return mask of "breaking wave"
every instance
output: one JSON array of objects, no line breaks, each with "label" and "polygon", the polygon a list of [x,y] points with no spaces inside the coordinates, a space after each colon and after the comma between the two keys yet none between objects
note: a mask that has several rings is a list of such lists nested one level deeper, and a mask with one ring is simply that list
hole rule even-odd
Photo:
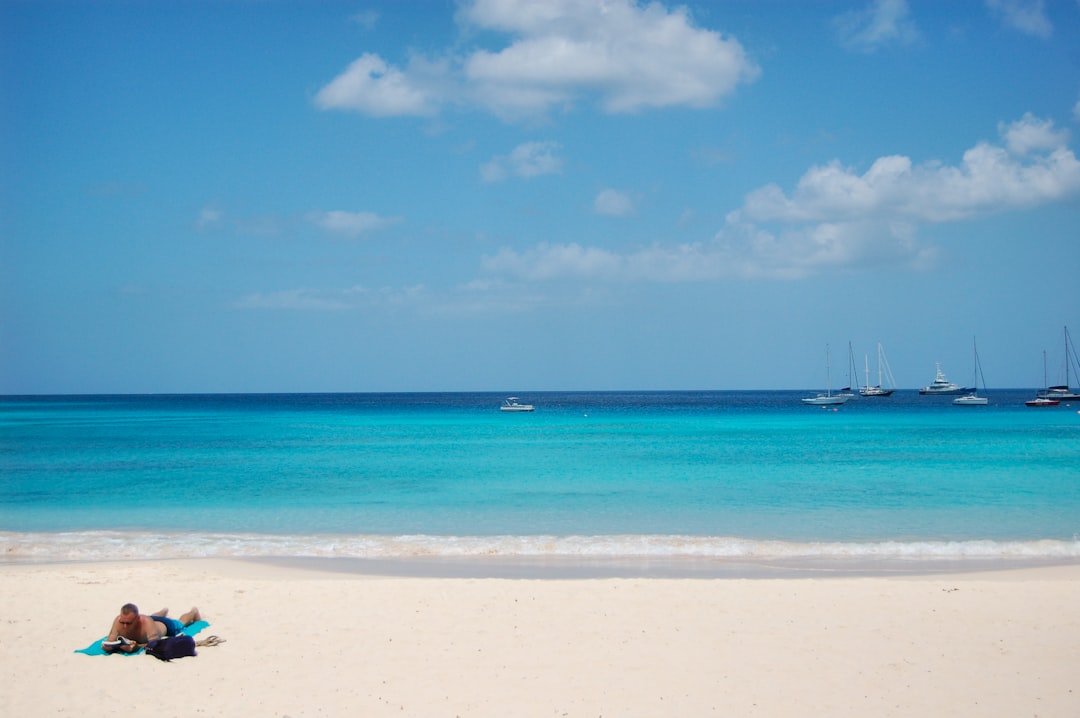
[{"label": "breaking wave", "polygon": [[85,532],[28,533],[0,532],[0,562],[107,561],[141,559],[223,558],[302,558],[407,559],[413,558],[586,559],[593,561],[628,559],[697,559],[769,561],[836,560],[954,561],[970,559],[994,559],[1011,561],[1080,559],[1080,536],[1067,540],[1048,539],[1024,541],[977,540],[950,541],[800,542],[709,536],[671,535],[613,535],[591,536],[520,535],[485,536],[288,534],[280,535],[245,533],[179,533],[93,531]]}]

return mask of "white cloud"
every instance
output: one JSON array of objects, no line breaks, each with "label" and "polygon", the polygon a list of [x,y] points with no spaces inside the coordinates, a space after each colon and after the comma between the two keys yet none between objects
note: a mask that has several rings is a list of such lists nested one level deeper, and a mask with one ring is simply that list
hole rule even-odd
[{"label": "white cloud", "polygon": [[916,240],[917,224],[887,217],[784,225],[770,227],[744,221],[738,212],[734,212],[714,239],[715,249],[730,258],[729,266],[738,276],[780,279],[795,279],[831,271],[851,271],[863,268],[884,266],[917,269],[932,265],[938,252],[934,247],[922,247]]},{"label": "white cloud", "polygon": [[999,123],[998,129],[1009,151],[1016,155],[1025,155],[1033,151],[1052,150],[1065,146],[1070,138],[1067,129],[1055,130],[1052,120],[1041,120],[1035,117],[1030,113],[1026,113],[1021,120],[1010,124]]},{"label": "white cloud", "polygon": [[319,227],[326,232],[349,237],[355,237],[404,221],[399,217],[386,217],[370,212],[323,211],[309,213],[302,218],[293,217],[289,218],[269,215],[263,216],[242,216],[230,215],[212,205],[203,208],[195,222],[195,226],[198,231],[225,230],[248,236],[270,237],[281,236],[292,232],[300,221],[304,220]]},{"label": "white cloud", "polygon": [[430,63],[418,57],[405,72],[387,64],[379,55],[366,53],[350,64],[346,70],[317,93],[314,101],[322,109],[340,109],[353,110],[373,116],[434,115],[440,100],[437,93],[433,89],[441,72],[437,63]]},{"label": "white cloud", "polygon": [[593,206],[595,213],[603,215],[617,217],[628,216],[633,214],[635,210],[634,204],[630,196],[622,192],[612,189],[605,189],[599,193],[594,200]]},{"label": "white cloud", "polygon": [[914,23],[909,17],[909,10],[906,0],[876,0],[864,9],[848,12],[835,18],[833,22],[842,43],[847,46],[861,51],[872,52],[883,46],[893,44],[909,44],[918,39],[919,33]]},{"label": "white cloud", "polygon": [[511,33],[514,42],[498,52],[477,51],[466,60],[464,72],[476,90],[480,102],[499,114],[540,114],[553,105],[567,104],[583,94],[596,94],[604,111],[615,113],[670,106],[706,107],[714,105],[724,96],[731,93],[739,82],[754,80],[759,72],[737,41],[694,26],[688,12],[681,7],[670,12],[657,2],[644,6],[625,0],[602,2],[521,0],[475,0],[463,14],[477,26]]},{"label": "white cloud", "polygon": [[488,271],[498,274],[505,274],[531,280],[544,280],[571,277],[616,279],[622,272],[623,258],[606,250],[583,247],[577,244],[563,244],[553,245],[543,243],[521,254],[506,247],[493,256],[483,258],[482,265]]},{"label": "white cloud", "polygon": [[1067,146],[1068,132],[1056,130],[1051,122],[1027,114],[1018,121],[999,125],[1000,145],[981,142],[965,152],[959,166],[930,162],[917,165],[905,156],[881,157],[862,174],[837,162],[807,170],[790,195],[774,184],[747,194],[742,208],[732,213],[716,238],[763,270],[771,265],[802,275],[826,266],[855,267],[889,262],[918,267],[932,260],[936,250],[919,246],[916,237],[919,226],[975,218],[1005,211],[1033,208],[1080,195],[1080,162]]},{"label": "white cloud", "polygon": [[754,267],[730,249],[713,242],[697,242],[666,246],[658,244],[624,253],[601,248],[582,246],[576,243],[560,244],[543,243],[522,252],[507,248],[482,259],[482,268],[491,274],[510,276],[526,281],[551,281],[565,279],[613,281],[685,282],[710,280],[754,274]]},{"label": "white cloud", "polygon": [[987,5],[993,14],[1000,18],[1005,25],[1026,34],[1037,37],[1046,38],[1052,34],[1053,27],[1045,13],[1045,5],[1044,0],[986,0]]},{"label": "white cloud", "polygon": [[318,93],[315,101],[322,109],[349,109],[376,116],[431,114],[449,101],[484,109],[506,119],[535,117],[557,107],[568,107],[581,98],[594,97],[605,112],[622,113],[662,107],[713,107],[740,83],[754,81],[760,73],[737,40],[696,26],[686,8],[666,9],[659,1],[640,6],[636,0],[472,0],[463,5],[457,17],[466,32],[485,31],[508,35],[508,44],[498,50],[478,49],[446,61],[432,62],[414,55],[406,68],[396,68],[375,54],[365,54]]},{"label": "white cloud", "polygon": [[357,12],[351,18],[351,20],[367,30],[373,30],[377,24],[380,16],[377,11],[369,9]]},{"label": "white cloud", "polygon": [[267,237],[281,236],[288,228],[288,221],[274,215],[252,216],[240,216],[228,214],[224,211],[212,205],[208,205],[201,210],[195,222],[195,226],[198,232],[221,231],[226,231],[248,236]]},{"label": "white cloud", "polygon": [[981,142],[965,152],[959,166],[949,166],[935,161],[915,166],[907,156],[880,157],[863,175],[836,162],[808,170],[789,197],[777,185],[769,185],[748,194],[740,214],[744,220],[792,222],[845,221],[887,216],[907,221],[926,222],[950,221],[1010,209],[1028,208],[1061,199],[1080,191],[1080,162],[1066,146],[1067,132],[1055,130],[1052,123],[1027,114],[1021,120],[998,126],[1004,146]]},{"label": "white cloud", "polygon": [[696,281],[735,277],[799,278],[826,271],[841,271],[880,266],[922,268],[932,264],[939,250],[919,244],[918,231],[922,226],[989,216],[998,212],[1027,209],[1080,197],[1080,162],[1066,145],[1068,133],[1054,128],[1052,122],[1027,114],[1018,121],[999,125],[1000,144],[981,142],[965,152],[958,166],[935,161],[915,165],[910,158],[897,155],[881,157],[862,173],[837,161],[808,169],[790,193],[773,183],[748,193],[742,206],[728,215],[724,227],[708,242],[653,246],[624,253],[574,244],[542,244],[525,251],[505,249],[482,260],[484,271],[535,282],[563,278],[630,281]]},{"label": "white cloud", "polygon": [[313,212],[308,215],[309,220],[326,231],[335,234],[354,237],[400,222],[402,218],[394,217],[383,217],[371,212],[349,212],[336,210],[325,212]]},{"label": "white cloud", "polygon": [[[242,309],[278,309],[301,310],[340,310],[349,308],[351,304],[347,300],[350,292],[332,292],[304,289],[295,289],[265,293],[258,292],[247,295],[238,301],[235,306]],[[364,291],[358,288],[354,291]]]},{"label": "white cloud", "polygon": [[216,228],[221,225],[224,215],[224,211],[211,206],[202,208],[196,221],[196,228],[200,231],[205,231]]},{"label": "white cloud", "polygon": [[509,155],[498,156],[480,167],[481,177],[485,182],[498,182],[513,176],[527,179],[544,175],[562,173],[562,160],[556,154],[561,147],[558,143],[550,141],[537,141],[522,144],[514,148]]}]

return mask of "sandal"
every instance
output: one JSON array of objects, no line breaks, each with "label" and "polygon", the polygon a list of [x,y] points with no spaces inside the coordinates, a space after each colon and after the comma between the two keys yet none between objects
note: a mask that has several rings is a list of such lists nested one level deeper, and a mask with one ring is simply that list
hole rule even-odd
[{"label": "sandal", "polygon": [[225,642],[225,640],[215,635],[213,635],[203,639],[196,641],[196,646],[203,647],[215,646]]}]

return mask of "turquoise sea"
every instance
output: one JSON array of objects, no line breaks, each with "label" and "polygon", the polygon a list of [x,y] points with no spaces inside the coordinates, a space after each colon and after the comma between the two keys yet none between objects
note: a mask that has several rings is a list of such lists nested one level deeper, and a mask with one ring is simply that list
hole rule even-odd
[{"label": "turquoise sea", "polygon": [[901,391],[889,398],[855,399],[835,410],[801,405],[802,392],[544,392],[519,395],[537,408],[533,413],[500,413],[501,395],[491,393],[0,397],[0,561],[90,560],[141,557],[330,557],[360,559],[453,558],[736,561],[749,560],[1080,561],[1080,405],[1035,410],[1022,404],[1035,390],[991,391],[989,407],[955,407],[950,400]]}]

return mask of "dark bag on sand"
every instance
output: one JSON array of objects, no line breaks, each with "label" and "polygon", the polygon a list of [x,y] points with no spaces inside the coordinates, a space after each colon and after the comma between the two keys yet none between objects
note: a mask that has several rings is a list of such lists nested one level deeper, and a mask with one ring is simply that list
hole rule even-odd
[{"label": "dark bag on sand", "polygon": [[146,653],[164,661],[170,661],[177,658],[196,656],[195,643],[194,638],[180,633],[179,635],[163,638],[149,643],[146,648]]}]

